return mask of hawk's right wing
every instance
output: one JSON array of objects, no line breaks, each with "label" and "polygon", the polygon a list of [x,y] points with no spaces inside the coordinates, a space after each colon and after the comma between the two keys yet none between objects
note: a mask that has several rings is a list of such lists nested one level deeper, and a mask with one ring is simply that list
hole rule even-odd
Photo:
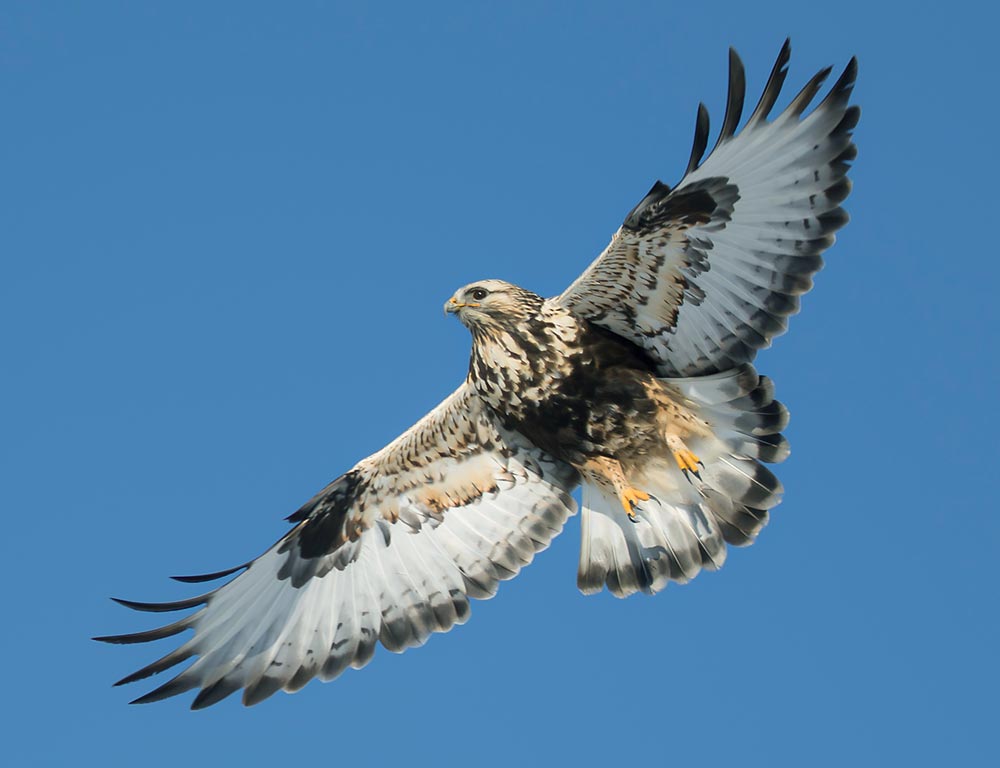
[{"label": "hawk's right wing", "polygon": [[242,688],[244,704],[255,704],[280,689],[295,691],[316,675],[329,681],[349,666],[358,668],[370,661],[378,641],[392,652],[422,644],[432,632],[443,632],[468,618],[468,597],[485,598],[494,595],[499,580],[511,578],[552,540],[576,506],[569,493],[577,483],[576,471],[546,454],[518,434],[505,430],[469,386],[465,384],[405,434],[327,486],[289,519],[297,525],[258,559],[236,569],[182,581],[206,581],[243,571],[231,581],[204,595],[172,603],[119,602],[136,610],[158,612],[197,609],[194,613],[156,630],[97,639],[115,643],[138,643],[170,637],[190,628],[195,633],[175,650],[118,683],[133,682],[165,670],[197,655],[198,659],[170,681],[135,701],[152,702],[198,687],[192,708],[206,707]]}]

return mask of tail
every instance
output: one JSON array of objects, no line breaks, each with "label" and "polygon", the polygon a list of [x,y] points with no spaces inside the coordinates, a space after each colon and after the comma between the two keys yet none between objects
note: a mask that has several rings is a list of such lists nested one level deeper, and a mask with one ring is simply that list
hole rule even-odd
[{"label": "tail", "polygon": [[750,364],[727,371],[704,377],[661,380],[685,399],[685,404],[711,425],[714,436],[687,442],[704,464],[698,476],[684,475],[666,450],[663,458],[650,460],[639,470],[626,471],[630,484],[650,494],[651,498],[635,510],[636,520],[631,520],[614,494],[586,481],[583,486],[582,539],[578,581],[579,590],[587,594],[600,591],[605,584],[615,596],[624,597],[639,591],[655,593],[672,581],[687,582],[702,569],[715,570],[726,560],[726,544],[748,546],[768,521],[768,510],[779,503],[783,488],[778,480],[761,462],[778,463],[790,454],[786,439],[779,433],[788,424],[788,411],[774,398],[773,385],[767,377],[759,376]]}]

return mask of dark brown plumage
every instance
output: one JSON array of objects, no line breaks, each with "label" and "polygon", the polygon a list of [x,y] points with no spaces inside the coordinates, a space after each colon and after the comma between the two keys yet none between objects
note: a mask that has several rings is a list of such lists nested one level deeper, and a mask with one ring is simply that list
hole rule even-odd
[{"label": "dark brown plumage", "polygon": [[[647,451],[662,440],[656,436],[656,404],[649,391],[656,388],[655,363],[640,347],[526,290],[496,279],[474,283],[456,293],[455,304],[465,305],[455,310],[471,332],[473,340],[468,380],[473,390],[491,406],[506,427],[516,430],[553,455],[580,469],[588,459],[600,456],[614,457],[620,451]],[[484,294],[474,309],[462,300],[477,292]]]}]

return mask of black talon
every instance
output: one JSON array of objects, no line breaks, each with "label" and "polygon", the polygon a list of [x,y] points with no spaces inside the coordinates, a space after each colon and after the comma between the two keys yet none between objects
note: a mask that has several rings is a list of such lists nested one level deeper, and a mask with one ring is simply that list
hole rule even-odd
[{"label": "black talon", "polygon": [[685,477],[690,484],[694,485],[690,475],[692,475],[697,478],[701,482],[703,482],[701,477],[700,472],[686,468],[685,467],[682,471]]}]

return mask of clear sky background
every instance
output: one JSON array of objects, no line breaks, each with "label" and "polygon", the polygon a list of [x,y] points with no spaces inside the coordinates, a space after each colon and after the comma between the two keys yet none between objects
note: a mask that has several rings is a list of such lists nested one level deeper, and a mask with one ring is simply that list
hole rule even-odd
[{"label": "clear sky background", "polygon": [[[987,765],[995,755],[998,680],[997,329],[996,11],[984,3],[796,3],[515,3],[487,11],[475,4],[3,2],[0,12],[0,320],[2,331],[2,692],[0,762],[10,765],[347,765]],[[471,622],[400,657],[380,650],[370,667],[245,710],[236,696],[205,712],[188,712],[191,695],[140,708],[125,703],[152,686],[111,689],[110,683],[162,653],[161,647],[109,647],[88,637],[151,627],[157,617],[130,613],[106,598],[175,599],[195,593],[165,577],[226,567],[259,553],[287,529],[282,519],[333,477],[407,428],[462,380],[470,343],[466,330],[440,310],[454,288],[479,277],[504,277],[547,295],[557,293],[588,264],[657,176],[674,184],[686,164],[699,99],[722,121],[729,44],[745,57],[752,106],[786,34],[793,38],[790,92],[822,66],[860,59],[852,216],[789,333],[757,360],[792,411],[792,458],[778,470],[788,492],[756,546],[733,552],[723,570],[651,598],[582,597],[575,588],[579,521],[492,601],[474,604]]]}]

